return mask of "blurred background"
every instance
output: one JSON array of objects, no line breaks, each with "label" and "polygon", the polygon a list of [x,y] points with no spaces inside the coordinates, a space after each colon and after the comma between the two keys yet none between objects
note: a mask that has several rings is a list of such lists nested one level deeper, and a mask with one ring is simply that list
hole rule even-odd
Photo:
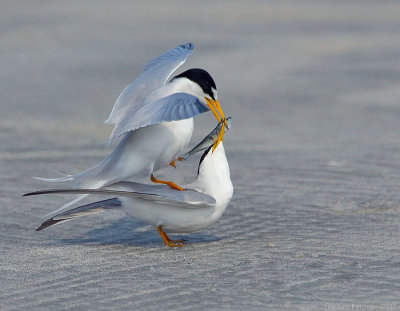
[{"label": "blurred background", "polygon": [[[220,309],[263,308],[305,310],[359,305],[364,308],[400,308],[398,298],[400,275],[399,247],[400,85],[400,4],[396,1],[155,1],[0,1],[0,246],[0,298],[5,309],[103,309],[152,309],[160,305],[178,310],[191,308]],[[177,73],[195,67],[205,68],[215,79],[224,113],[233,117],[232,129],[224,138],[235,189],[234,198],[220,221],[208,230],[186,236],[189,246],[178,250],[165,249],[154,230],[119,213],[104,214],[74,221],[38,233],[34,231],[45,215],[71,197],[65,196],[20,199],[21,193],[49,187],[44,183],[33,180],[31,176],[53,177],[56,170],[73,174],[92,166],[108,154],[105,145],[112,128],[103,124],[121,90],[136,78],[147,61],[164,51],[187,42],[195,43],[195,51]],[[161,171],[159,176],[173,176],[177,182],[191,181],[196,175],[198,156],[176,170],[171,168]],[[196,118],[193,145],[216,125],[210,113]]]}]

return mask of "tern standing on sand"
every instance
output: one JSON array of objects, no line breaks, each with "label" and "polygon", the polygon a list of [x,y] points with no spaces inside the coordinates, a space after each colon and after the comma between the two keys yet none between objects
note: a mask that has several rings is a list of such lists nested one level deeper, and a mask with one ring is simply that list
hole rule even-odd
[{"label": "tern standing on sand", "polygon": [[173,247],[179,247],[184,245],[184,240],[172,240],[168,237],[167,232],[187,233],[204,229],[216,222],[224,212],[233,194],[233,188],[230,177],[230,172],[223,145],[221,142],[213,152],[211,146],[205,151],[200,160],[197,179],[193,183],[184,185],[184,191],[177,191],[165,185],[151,185],[132,182],[119,182],[100,189],[66,189],[46,190],[29,193],[24,196],[55,193],[102,194],[116,197],[71,209],[58,214],[45,221],[37,230],[41,230],[53,225],[78,217],[111,209],[122,209],[130,216],[156,227],[166,246]]}]

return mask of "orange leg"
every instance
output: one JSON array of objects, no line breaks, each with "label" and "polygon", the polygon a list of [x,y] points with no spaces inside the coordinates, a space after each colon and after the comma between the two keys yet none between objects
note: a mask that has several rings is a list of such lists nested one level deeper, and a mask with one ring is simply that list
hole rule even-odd
[{"label": "orange leg", "polygon": [[177,161],[181,161],[184,160],[180,157],[177,158],[169,163],[169,165],[175,168],[176,168],[175,162]]},{"label": "orange leg", "polygon": [[185,190],[185,189],[170,181],[167,181],[156,179],[152,173],[151,176],[151,181],[155,183],[159,183],[168,185],[170,188],[181,191]]},{"label": "orange leg", "polygon": [[162,227],[161,225],[157,227],[158,232],[163,240],[165,245],[171,247],[180,247],[184,246],[184,240],[172,240],[168,237],[166,233],[162,231]]}]

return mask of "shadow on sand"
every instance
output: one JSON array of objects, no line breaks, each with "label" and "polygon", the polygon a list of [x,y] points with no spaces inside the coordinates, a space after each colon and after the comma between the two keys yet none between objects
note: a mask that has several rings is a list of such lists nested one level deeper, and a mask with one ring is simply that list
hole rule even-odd
[{"label": "shadow on sand", "polygon": [[[159,247],[164,244],[156,229],[151,226],[147,226],[139,221],[127,217],[123,217],[115,221],[104,227],[95,229],[87,232],[85,237],[58,240],[58,243],[69,244],[87,244],[110,245],[120,245],[135,246],[153,248]],[[179,235],[172,234],[170,235],[171,239],[184,239],[189,244],[196,244],[220,241],[220,238],[214,235],[198,233],[191,234]]]}]

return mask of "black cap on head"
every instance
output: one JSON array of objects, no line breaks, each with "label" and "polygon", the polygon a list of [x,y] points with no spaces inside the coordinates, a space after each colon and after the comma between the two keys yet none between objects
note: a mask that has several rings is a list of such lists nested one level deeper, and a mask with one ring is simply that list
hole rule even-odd
[{"label": "black cap on head", "polygon": [[206,71],[202,69],[194,68],[195,69],[190,69],[174,77],[174,79],[176,78],[185,77],[190,80],[198,84],[202,89],[204,93],[209,95],[213,100],[215,100],[212,88],[216,90],[216,86],[214,81],[210,74]]}]

